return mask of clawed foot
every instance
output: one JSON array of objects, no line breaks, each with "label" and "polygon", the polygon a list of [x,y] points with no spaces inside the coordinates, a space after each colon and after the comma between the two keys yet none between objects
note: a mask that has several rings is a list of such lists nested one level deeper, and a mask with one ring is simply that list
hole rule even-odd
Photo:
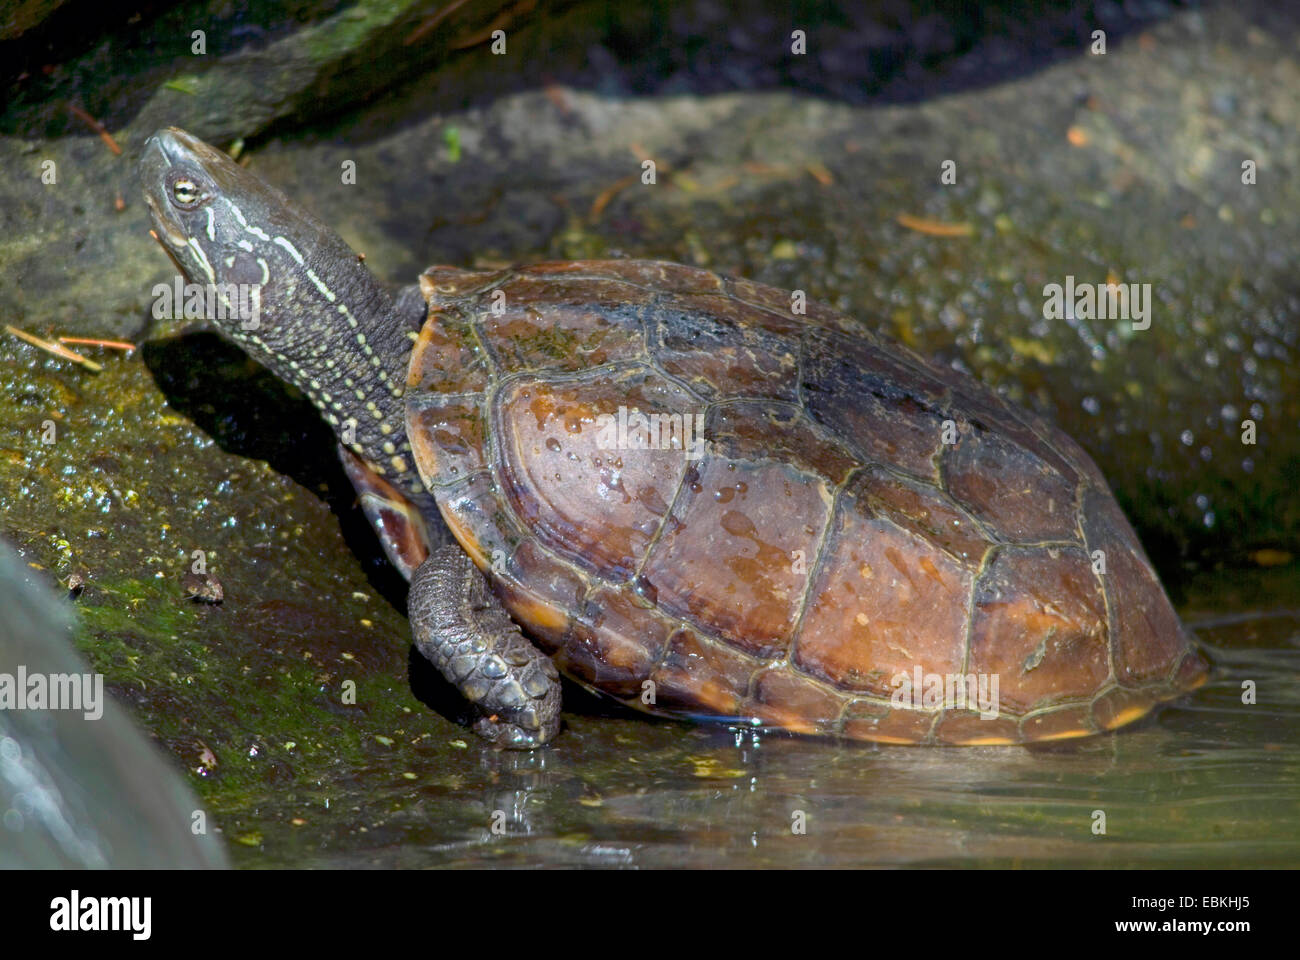
[{"label": "clawed foot", "polygon": [[416,647],[475,707],[481,716],[473,725],[474,732],[504,749],[532,749],[551,741],[560,729],[561,687],[554,663],[523,636],[481,573],[458,545],[450,544],[436,549],[412,576],[408,607]]}]

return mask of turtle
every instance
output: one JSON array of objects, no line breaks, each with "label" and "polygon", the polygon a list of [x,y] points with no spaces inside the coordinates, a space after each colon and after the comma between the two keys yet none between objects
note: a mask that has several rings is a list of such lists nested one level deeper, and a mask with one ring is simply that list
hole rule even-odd
[{"label": "turtle", "polygon": [[219,331],[309,398],[337,435],[343,466],[392,564],[409,580],[408,613],[415,645],[473,706],[473,729],[498,747],[527,749],[551,742],[561,728],[561,673],[587,689],[653,714],[887,744],[1008,745],[1082,737],[1118,729],[1206,681],[1208,666],[1183,628],[1149,559],[1093,459],[1061,430],[954,368],[933,363],[847,316],[795,293],[688,265],[633,259],[548,262],[489,269],[431,266],[409,287],[385,287],[337,233],[220,151],[178,128],[162,128],[145,142],[139,167],[155,236],[187,279],[228,297],[242,283],[261,295],[255,317],[217,310]]}]

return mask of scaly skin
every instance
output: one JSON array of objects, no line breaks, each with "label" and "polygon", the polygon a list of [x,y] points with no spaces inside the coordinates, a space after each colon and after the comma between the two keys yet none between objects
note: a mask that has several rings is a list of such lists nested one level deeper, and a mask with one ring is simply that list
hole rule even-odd
[{"label": "scaly skin", "polygon": [[512,748],[533,748],[553,739],[560,727],[560,689],[556,667],[521,634],[466,553],[454,543],[435,550],[413,575],[408,609],[417,648],[483,715],[473,726],[476,732],[497,744]]},{"label": "scaly skin", "polygon": [[409,609],[418,649],[484,714],[474,730],[501,747],[528,749],[549,741],[560,728],[560,686],[555,666],[523,637],[478,569],[454,542],[415,469],[405,429],[405,383],[412,336],[424,320],[424,303],[417,287],[405,288],[394,301],[335,232],[215,149],[177,128],[167,128],[148,138],[139,164],[156,237],[191,284],[260,284],[260,317],[252,330],[239,317],[211,318],[219,330],[283,379],[297,386],[310,398],[339,437],[344,465],[391,560],[411,582]]}]

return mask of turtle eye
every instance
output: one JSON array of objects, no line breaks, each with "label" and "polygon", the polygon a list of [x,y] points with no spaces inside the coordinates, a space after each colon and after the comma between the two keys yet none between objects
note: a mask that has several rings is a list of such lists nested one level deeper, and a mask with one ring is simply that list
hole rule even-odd
[{"label": "turtle eye", "polygon": [[173,197],[179,205],[188,207],[197,203],[201,195],[200,188],[196,182],[187,178],[178,178],[174,183],[172,189]]}]

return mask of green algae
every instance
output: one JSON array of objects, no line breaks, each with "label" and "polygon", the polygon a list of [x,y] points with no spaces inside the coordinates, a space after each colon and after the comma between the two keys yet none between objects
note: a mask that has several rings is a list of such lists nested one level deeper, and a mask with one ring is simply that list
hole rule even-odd
[{"label": "green algae", "polygon": [[[261,463],[227,452],[169,405],[141,356],[108,358],[98,378],[9,340],[0,347],[0,365],[15,373],[17,405],[0,416],[5,448],[24,452],[23,468],[6,470],[0,489],[6,527],[30,563],[64,578],[81,573],[79,645],[119,699],[126,702],[186,768],[202,775],[197,789],[217,809],[264,787],[268,769],[311,784],[359,761],[375,730],[406,736],[412,714],[426,712],[404,682],[410,634],[401,612],[367,578],[318,489],[347,482],[330,474],[329,445],[301,478],[319,488],[312,492]],[[189,384],[195,395],[173,394],[178,403],[207,405],[205,376],[237,384],[242,378],[252,400],[242,411],[227,411],[219,436],[237,444],[247,428],[237,421],[278,403],[290,418],[302,403],[238,354],[208,337],[191,353],[154,346],[156,364],[187,356],[195,368],[161,374],[165,384]],[[180,581],[201,549],[207,570],[223,584],[225,601],[215,606],[188,600]],[[52,418],[61,434],[54,444],[40,443],[41,425]],[[292,447],[303,431],[290,429],[271,439]],[[344,706],[344,683],[355,683],[355,706]],[[351,518],[354,533],[365,519]],[[268,436],[248,429],[263,444]]]}]

